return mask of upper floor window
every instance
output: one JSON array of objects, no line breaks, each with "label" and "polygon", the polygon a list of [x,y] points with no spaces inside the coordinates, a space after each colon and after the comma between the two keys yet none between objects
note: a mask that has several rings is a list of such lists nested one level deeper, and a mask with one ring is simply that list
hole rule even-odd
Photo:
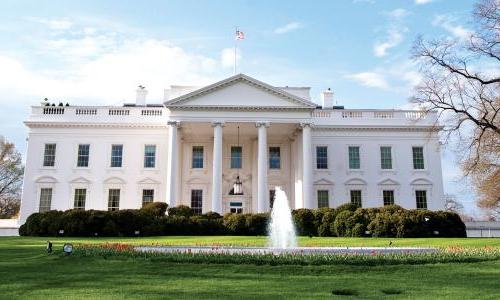
[{"label": "upper floor window", "polygon": [[75,189],[74,194],[74,209],[85,210],[86,195],[87,190],[85,189]]},{"label": "upper floor window", "polygon": [[204,147],[202,146],[193,146],[192,149],[192,168],[203,168],[204,166]]},{"label": "upper floor window", "polygon": [[413,161],[413,168],[416,169],[424,169],[424,156],[423,147],[412,147]]},{"label": "upper floor window", "polygon": [[50,211],[51,207],[52,193],[52,188],[41,188],[40,193],[39,212],[43,212]]},{"label": "upper floor window", "polygon": [[362,191],[360,190],[351,190],[350,193],[350,197],[351,203],[357,205],[358,207],[362,207]]},{"label": "upper floor window", "polygon": [[427,209],[427,191],[425,190],[417,190],[415,191],[416,201],[416,208],[419,209]]},{"label": "upper floor window", "polygon": [[382,146],[381,148],[380,146],[381,165],[381,169],[392,169],[392,148],[389,146]]},{"label": "upper floor window", "polygon": [[394,205],[394,191],[392,190],[383,190],[383,202],[384,206],[390,205]]},{"label": "upper floor window", "polygon": [[108,211],[114,211],[119,210],[120,198],[120,189],[109,189],[108,194]]},{"label": "upper floor window", "polygon": [[111,167],[122,167],[122,165],[123,145],[119,144],[115,144],[117,145],[112,145],[111,154]]},{"label": "upper floor window", "polygon": [[348,150],[349,156],[349,169],[360,169],[360,147],[358,146],[349,146]]},{"label": "upper floor window", "polygon": [[78,145],[78,152],[77,163],[77,167],[88,167],[89,165],[89,153],[90,145],[88,144],[82,144]]},{"label": "upper floor window", "polygon": [[156,154],[156,145],[147,145],[145,146],[144,159],[144,168],[155,168]]},{"label": "upper floor window", "polygon": [[202,214],[202,205],[203,191],[200,189],[194,189],[196,190],[191,190],[191,208],[195,214]]},{"label": "upper floor window", "polygon": [[316,149],[316,168],[319,169],[328,169],[328,156],[327,149],[329,149],[325,146],[317,146]]},{"label": "upper floor window", "polygon": [[280,147],[269,147],[269,169],[280,169],[281,167],[281,162]]},{"label": "upper floor window", "polygon": [[231,168],[235,169],[239,169],[242,168],[242,147],[240,146],[232,146],[231,149]]},{"label": "upper floor window", "polygon": [[45,144],[44,155],[43,166],[46,167],[51,167],[55,166],[56,145],[57,144]]},{"label": "upper floor window", "polygon": [[148,203],[150,203],[154,201],[154,189],[143,189],[142,198],[142,206],[143,206]]},{"label": "upper floor window", "polygon": [[318,190],[317,193],[318,208],[329,207],[329,191],[327,190]]}]

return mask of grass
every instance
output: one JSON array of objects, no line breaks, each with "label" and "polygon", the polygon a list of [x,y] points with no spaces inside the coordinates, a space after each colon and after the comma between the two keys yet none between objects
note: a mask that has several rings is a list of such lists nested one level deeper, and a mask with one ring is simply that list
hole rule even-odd
[{"label": "grass", "polygon": [[[362,298],[366,299],[399,298],[426,299],[430,298],[449,299],[497,299],[500,294],[500,261],[469,263],[451,263],[416,265],[366,266],[337,265],[327,266],[291,266],[194,264],[172,263],[157,261],[52,255],[47,255],[44,250],[46,238],[0,238],[0,299],[20,298],[24,299],[113,298],[156,298],[187,299],[199,298],[208,299],[235,298],[246,299],[266,298],[289,299]],[[300,238],[300,244],[304,246],[386,246],[391,239],[396,246],[432,246],[437,247],[456,246],[478,248],[487,246],[500,247],[500,239],[410,239]],[[140,244],[196,245],[205,244],[246,245],[265,245],[265,238],[253,237],[161,237],[157,238],[115,238],[111,239],[51,238],[58,253],[64,242],[80,243],[117,242]]]}]

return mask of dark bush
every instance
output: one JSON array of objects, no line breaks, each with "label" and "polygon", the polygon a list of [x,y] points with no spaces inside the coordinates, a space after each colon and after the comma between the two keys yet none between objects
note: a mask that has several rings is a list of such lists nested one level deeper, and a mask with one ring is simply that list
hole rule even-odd
[{"label": "dark bush", "polygon": [[337,214],[338,214],[343,211],[349,211],[353,212],[360,207],[358,205],[351,203],[346,203],[341,205],[336,208]]},{"label": "dark bush", "polygon": [[258,214],[246,214],[245,217],[245,221],[246,231],[248,235],[267,235],[267,231],[269,219],[270,215],[267,213],[260,213]]},{"label": "dark bush", "polygon": [[236,235],[243,235],[247,234],[246,225],[246,216],[242,214],[229,213],[225,215],[224,214],[223,223],[224,227],[228,229],[228,233]]},{"label": "dark bush", "polygon": [[331,228],[332,232],[335,232],[336,235],[340,237],[350,236],[350,232],[349,223],[350,219],[354,213],[349,210],[345,210],[338,213],[333,224],[333,228]]},{"label": "dark bush", "polygon": [[313,211],[309,209],[299,209],[292,211],[292,214],[298,235],[307,236],[317,236],[317,229],[314,224],[315,218]]},{"label": "dark bush", "polygon": [[335,220],[337,213],[335,209],[330,209],[328,212],[324,213],[321,224],[319,225],[318,230],[318,235],[323,237],[332,236],[336,236],[336,232],[331,230],[331,229]]},{"label": "dark bush", "polygon": [[189,207],[184,205],[179,205],[179,206],[168,208],[168,215],[171,216],[179,216],[190,217],[194,215],[194,211]]},{"label": "dark bush", "polygon": [[169,205],[163,202],[152,202],[144,205],[140,210],[151,215],[156,217],[160,217],[165,216],[168,206]]}]

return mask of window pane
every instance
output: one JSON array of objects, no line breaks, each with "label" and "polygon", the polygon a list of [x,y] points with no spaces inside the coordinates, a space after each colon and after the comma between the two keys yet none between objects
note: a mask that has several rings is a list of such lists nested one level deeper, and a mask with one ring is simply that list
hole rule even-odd
[{"label": "window pane", "polygon": [[380,147],[381,161],[381,168],[384,169],[392,169],[392,162],[391,147],[385,146],[384,147]]},{"label": "window pane", "polygon": [[192,151],[192,168],[203,168],[204,163],[203,160],[203,153],[204,151],[203,146],[193,146]]},{"label": "window pane", "polygon": [[83,210],[85,209],[86,195],[86,189],[75,189],[74,198],[74,209],[79,209]]},{"label": "window pane", "polygon": [[40,199],[39,208],[39,212],[43,212],[50,211],[51,207],[52,192],[52,188],[42,188],[40,192]]},{"label": "window pane", "polygon": [[112,145],[111,158],[111,167],[122,167],[122,159],[123,149],[123,145]]},{"label": "window pane", "polygon": [[239,169],[242,168],[242,147],[240,146],[235,146],[231,147],[231,168],[235,169]]},{"label": "window pane", "polygon": [[78,147],[77,167],[88,167],[89,161],[89,151],[90,145],[88,144],[80,144]]},{"label": "window pane", "polygon": [[147,145],[145,146],[144,163],[144,168],[153,168],[155,167],[156,149],[156,145]]},{"label": "window pane", "polygon": [[44,155],[43,166],[46,167],[53,167],[55,164],[56,144],[45,144]]},{"label": "window pane", "polygon": [[427,209],[427,203],[426,190],[417,190],[416,192],[415,190],[416,198],[416,205],[417,209]]},{"label": "window pane", "polygon": [[150,203],[154,201],[154,190],[152,189],[145,189],[143,190],[142,201],[142,206],[143,206],[148,203]]},{"label": "window pane", "polygon": [[281,166],[280,165],[281,162],[280,157],[280,147],[270,147],[269,150],[269,168],[272,169],[280,169]]},{"label": "window pane", "polygon": [[390,205],[394,205],[394,191],[392,190],[384,190],[383,193],[383,202],[384,206]]},{"label": "window pane", "polygon": [[318,190],[317,192],[318,208],[327,207],[329,207],[329,194],[328,190]]},{"label": "window pane", "polygon": [[202,190],[191,190],[191,208],[194,212],[196,214],[202,214]]},{"label": "window pane", "polygon": [[351,190],[350,193],[351,203],[356,205],[360,207],[362,207],[362,195],[361,190]]},{"label": "window pane", "polygon": [[110,211],[114,211],[119,210],[120,196],[120,189],[109,189],[108,200],[108,210]]},{"label": "window pane", "polygon": [[414,147],[412,148],[413,156],[413,165],[414,169],[424,169],[424,160],[423,147]]},{"label": "window pane", "polygon": [[349,168],[352,169],[360,169],[360,157],[359,150],[360,150],[359,146],[349,146],[348,150],[349,154]]},{"label": "window pane", "polygon": [[327,149],[329,149],[325,146],[319,146],[317,147],[316,148],[316,159],[317,169],[328,169],[328,156]]}]

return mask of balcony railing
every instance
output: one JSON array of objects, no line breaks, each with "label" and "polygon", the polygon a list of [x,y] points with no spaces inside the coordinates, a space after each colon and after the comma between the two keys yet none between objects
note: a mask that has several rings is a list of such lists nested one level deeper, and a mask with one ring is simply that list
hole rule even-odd
[{"label": "balcony railing", "polygon": [[364,110],[361,109],[357,110],[315,110],[312,114],[315,123],[324,125],[329,124],[371,124],[392,125],[415,124],[428,125],[437,121],[437,114],[434,112],[416,111],[404,110]]}]

